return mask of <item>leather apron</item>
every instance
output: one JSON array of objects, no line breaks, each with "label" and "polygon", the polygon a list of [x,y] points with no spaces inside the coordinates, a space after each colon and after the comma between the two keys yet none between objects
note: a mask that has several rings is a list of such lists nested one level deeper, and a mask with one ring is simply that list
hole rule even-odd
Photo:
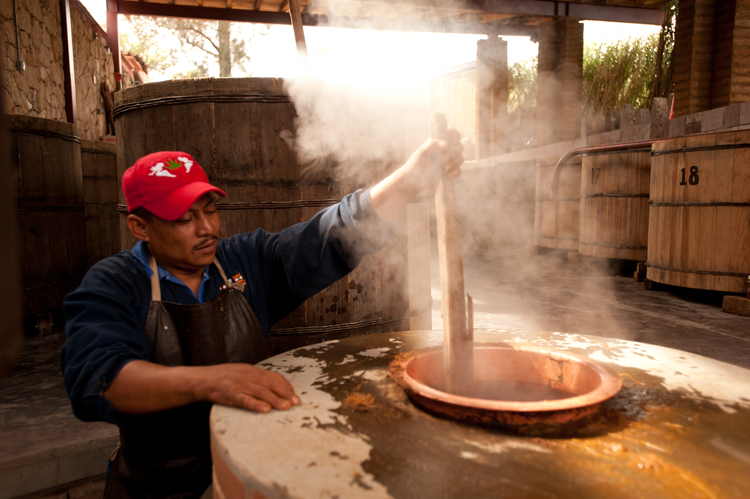
[{"label": "leather apron", "polygon": [[[210,451],[209,418],[211,403],[201,402],[150,414],[120,417],[120,446],[114,461],[105,493],[105,498],[199,498],[212,482],[212,467]],[[229,282],[218,260],[213,260],[227,288],[211,302],[195,305],[186,305],[161,301],[161,292],[156,261],[150,256],[152,299],[146,320],[145,333],[151,342],[150,361],[167,366],[204,366],[232,362],[253,364],[270,357],[260,323],[242,294],[243,284]]]}]

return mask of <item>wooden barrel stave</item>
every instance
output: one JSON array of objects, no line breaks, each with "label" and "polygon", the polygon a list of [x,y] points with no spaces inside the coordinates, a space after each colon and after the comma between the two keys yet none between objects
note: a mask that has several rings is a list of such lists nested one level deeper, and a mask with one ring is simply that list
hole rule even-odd
[{"label": "wooden barrel stave", "polygon": [[536,186],[534,244],[542,247],[578,251],[579,243],[580,221],[581,161],[574,158],[562,169],[559,181],[557,200],[552,199],[552,187],[551,182],[555,167],[559,158],[545,158],[537,161],[536,176]]},{"label": "wooden barrel stave", "polygon": [[[750,132],[740,131],[667,140],[654,145],[653,169],[654,173],[650,212],[649,251],[647,277],[656,282],[683,287],[730,292],[744,292],[746,279],[750,271],[750,176],[747,166],[750,160]],[[695,177],[691,177],[692,167],[696,167]]]},{"label": "wooden barrel stave", "polygon": [[78,285],[87,268],[85,221],[80,145],[77,128],[69,123],[32,117],[11,115],[9,121],[11,136],[11,155],[16,176],[17,190],[17,210],[21,244],[21,259],[24,301],[23,315],[50,313],[61,308],[63,297]]},{"label": "wooden barrel stave", "polygon": [[581,181],[581,222],[579,246],[581,254],[603,258],[645,261],[648,238],[648,199],[650,183],[650,157],[648,151],[637,151],[589,155],[584,157]]},{"label": "wooden barrel stave", "polygon": [[117,253],[120,249],[120,221],[117,209],[119,186],[117,174],[116,145],[107,142],[86,140],[81,139],[81,155],[87,241],[87,259],[89,267],[102,259]]},{"label": "wooden barrel stave", "polygon": [[[230,80],[194,80],[146,85],[123,91],[116,100],[116,125],[118,129],[118,172],[119,176],[141,156],[159,150],[187,150],[206,171],[213,184],[227,192],[228,198],[217,205],[222,215],[222,236],[226,237],[261,227],[272,232],[308,219],[346,194],[382,178],[391,165],[372,163],[366,181],[348,177],[332,164],[322,161],[303,167],[285,138],[293,138],[296,114],[291,102],[284,96],[281,79],[234,79]],[[304,303],[288,317],[274,326],[271,339],[272,350],[276,352],[319,341],[352,335],[409,329],[409,316],[418,311],[410,311],[406,265],[410,249],[406,242],[406,216],[396,222],[400,235],[382,253],[367,256],[355,271]],[[135,242],[124,223],[126,217],[124,197],[120,196],[121,230],[124,248],[129,248]],[[267,96],[272,103],[241,101],[245,95]],[[172,96],[190,103],[169,103]],[[238,99],[242,102],[226,103],[225,99]],[[199,101],[204,97],[215,100]]]}]

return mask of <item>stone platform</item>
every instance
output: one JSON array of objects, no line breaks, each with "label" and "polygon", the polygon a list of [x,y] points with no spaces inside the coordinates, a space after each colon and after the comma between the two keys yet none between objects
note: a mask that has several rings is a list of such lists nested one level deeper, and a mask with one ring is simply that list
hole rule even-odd
[{"label": "stone platform", "polygon": [[603,405],[601,412],[571,425],[554,428],[509,431],[499,428],[474,426],[443,419],[417,409],[389,376],[388,365],[399,354],[442,344],[442,335],[428,330],[345,339],[298,349],[269,359],[260,364],[284,375],[292,384],[303,402],[289,411],[274,411],[264,414],[214,405],[211,416],[215,495],[227,499],[269,499],[323,497],[394,498],[498,498],[579,497],[743,498],[750,484],[750,370],[678,350],[629,341],[568,334],[506,330],[475,330],[477,343],[533,344],[588,356],[613,368],[625,382],[622,391]]}]

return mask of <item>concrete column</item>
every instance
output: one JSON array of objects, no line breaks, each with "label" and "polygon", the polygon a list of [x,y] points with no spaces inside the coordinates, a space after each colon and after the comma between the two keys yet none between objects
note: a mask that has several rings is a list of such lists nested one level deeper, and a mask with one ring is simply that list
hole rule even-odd
[{"label": "concrete column", "polygon": [[507,125],[508,85],[507,42],[491,35],[488,40],[477,40],[477,68],[476,72],[477,120],[476,128],[477,138],[477,159],[499,155],[508,152],[509,148]]},{"label": "concrete column", "polygon": [[700,112],[711,108],[712,58],[714,48],[715,0],[680,0],[676,31],[674,87],[675,98],[674,109],[675,116],[685,115]]},{"label": "concrete column", "polygon": [[539,51],[538,58],[536,125],[536,145],[539,146],[578,138],[581,126],[582,103],[583,26],[578,20],[567,18],[540,23],[538,30]]}]

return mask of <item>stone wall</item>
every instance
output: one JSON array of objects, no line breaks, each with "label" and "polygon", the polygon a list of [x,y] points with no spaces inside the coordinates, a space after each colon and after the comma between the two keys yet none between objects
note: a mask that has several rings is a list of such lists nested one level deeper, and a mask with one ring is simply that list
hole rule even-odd
[{"label": "stone wall", "polygon": [[[5,55],[2,62],[5,78],[2,85],[4,113],[25,115],[57,120],[66,121],[63,63],[63,53],[59,4],[58,0],[17,0],[20,58],[26,65],[25,70],[19,71],[16,66],[17,50],[12,0],[0,0],[0,25]],[[85,22],[87,14],[82,6],[77,6],[71,1],[71,27],[74,50],[74,61],[76,84],[76,101],[77,124],[81,138],[99,140],[107,133],[103,99],[100,93],[100,82],[107,81],[110,89],[114,89],[114,74],[112,57],[92,27]]]},{"label": "stone wall", "polygon": [[[97,33],[86,23],[85,18],[88,14],[83,7],[71,8],[74,59],[76,87],[77,124],[81,138],[92,140],[99,140],[107,134],[106,118],[103,98],[100,91],[101,84],[105,81],[111,91],[115,89],[114,66],[111,53]],[[89,23],[96,23],[91,17]]]},{"label": "stone wall", "polygon": [[29,0],[16,2],[17,9],[20,51],[20,58],[26,65],[26,70],[20,71],[16,68],[17,51],[12,0],[0,0],[0,25],[6,58],[2,61],[5,78],[3,82],[4,104],[3,113],[20,114],[58,120],[66,120],[62,54],[62,45],[59,4],[56,0]]}]

